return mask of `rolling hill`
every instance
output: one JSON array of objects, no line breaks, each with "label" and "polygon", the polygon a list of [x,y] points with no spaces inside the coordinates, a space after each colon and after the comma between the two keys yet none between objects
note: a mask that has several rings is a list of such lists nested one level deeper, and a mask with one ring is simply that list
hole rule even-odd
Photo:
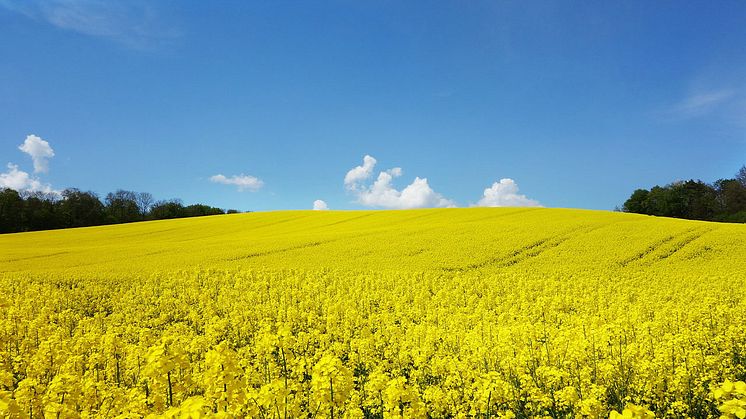
[{"label": "rolling hill", "polygon": [[746,395],[746,317],[746,226],[598,211],[534,208],[472,208],[387,211],[286,211],[216,216],[0,236],[0,414],[12,417],[339,417],[352,418],[555,417],[653,417],[737,417]]},{"label": "rolling hill", "polygon": [[328,267],[356,270],[444,271],[485,270],[534,270],[556,272],[566,268],[572,271],[624,272],[641,269],[669,269],[700,274],[710,272],[743,273],[746,268],[746,226],[681,220],[599,211],[532,208],[472,208],[390,211],[285,211],[228,215],[4,235],[0,236],[0,272],[84,272],[100,274],[148,272],[195,267],[230,268],[289,268],[316,269]]}]

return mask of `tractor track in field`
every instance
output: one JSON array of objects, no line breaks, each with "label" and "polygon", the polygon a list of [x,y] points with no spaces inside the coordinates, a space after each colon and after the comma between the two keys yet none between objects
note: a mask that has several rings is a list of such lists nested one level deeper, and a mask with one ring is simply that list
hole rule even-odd
[{"label": "tractor track in field", "polygon": [[14,262],[26,260],[40,259],[44,258],[57,256],[72,253],[69,251],[61,251],[63,252],[50,253],[48,254],[38,255],[23,257],[7,259],[2,260],[2,262]]},{"label": "tractor track in field", "polygon": [[581,226],[562,233],[532,242],[527,245],[514,250],[508,254],[499,256],[467,265],[463,267],[445,268],[442,270],[450,272],[463,272],[477,270],[487,267],[508,267],[536,257],[552,249],[556,248],[566,241],[579,236],[607,226],[605,223],[604,225],[586,226]]},{"label": "tractor track in field", "polygon": [[283,248],[262,250],[249,253],[239,256],[230,257],[222,260],[229,261],[235,261],[278,254],[292,251],[315,247],[332,243],[345,240],[349,240],[376,234],[379,232],[367,232],[364,233],[346,236],[325,240],[317,240]]},{"label": "tractor track in field", "polygon": [[693,228],[674,235],[670,235],[649,245],[642,251],[630,257],[624,259],[618,263],[619,266],[624,267],[636,262],[651,264],[665,259],[676,253],[687,245],[713,230],[712,228]]},{"label": "tractor track in field", "polygon": [[359,220],[365,218],[370,217],[375,214],[373,213],[370,213],[362,215],[353,217],[342,220],[337,221],[319,226],[321,228],[325,228],[333,226],[351,222]]},{"label": "tractor track in field", "polygon": [[642,259],[670,241],[674,240],[676,236],[671,235],[659,240],[647,246],[643,251],[639,252],[634,255],[624,259],[618,263],[620,266],[625,267],[631,263]]},{"label": "tractor track in field", "polygon": [[543,210],[545,208],[536,207],[538,208],[526,208],[518,210],[512,211],[507,211],[503,213],[498,214],[489,216],[472,219],[466,220],[462,223],[476,223],[486,221],[517,215],[521,215],[539,210]]},{"label": "tractor track in field", "polygon": [[661,254],[656,255],[652,263],[664,260],[670,257],[678,252],[696,240],[697,240],[706,234],[714,230],[715,229],[709,228],[700,228],[691,231],[691,234],[684,235],[681,239],[671,243],[672,247],[668,249],[663,250]]},{"label": "tractor track in field", "polygon": [[254,252],[246,254],[239,256],[231,257],[224,260],[228,261],[236,261],[240,260],[266,256],[297,250],[319,246],[323,244],[329,243],[333,241],[333,240],[329,241],[318,241],[310,242],[288,247],[279,249],[273,249],[262,251]]}]

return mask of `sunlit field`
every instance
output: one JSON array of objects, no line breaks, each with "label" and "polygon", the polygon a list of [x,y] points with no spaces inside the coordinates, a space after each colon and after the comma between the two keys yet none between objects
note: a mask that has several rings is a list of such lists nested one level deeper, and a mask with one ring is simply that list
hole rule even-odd
[{"label": "sunlit field", "polygon": [[0,236],[0,411],[10,417],[255,417],[262,418],[535,417],[610,417],[618,413],[638,417],[745,417],[746,409],[746,344],[746,226],[678,220],[609,212],[534,208],[471,208],[392,211],[294,211],[240,214]]}]

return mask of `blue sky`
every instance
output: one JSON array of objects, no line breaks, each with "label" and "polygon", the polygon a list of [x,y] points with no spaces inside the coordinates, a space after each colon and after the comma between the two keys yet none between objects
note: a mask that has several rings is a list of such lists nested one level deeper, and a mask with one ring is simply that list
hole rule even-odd
[{"label": "blue sky", "polygon": [[[303,209],[322,199],[330,209],[395,208],[423,206],[518,205],[612,209],[623,202],[634,189],[691,178],[709,181],[732,176],[746,160],[746,3],[741,1],[699,2],[495,2],[307,1],[235,2],[51,0],[0,0],[0,173],[0,182],[57,190],[72,186],[102,194],[119,188],[151,192],[158,199],[174,198],[243,210]],[[31,144],[54,156],[33,155]],[[36,171],[32,156],[47,163]]]}]

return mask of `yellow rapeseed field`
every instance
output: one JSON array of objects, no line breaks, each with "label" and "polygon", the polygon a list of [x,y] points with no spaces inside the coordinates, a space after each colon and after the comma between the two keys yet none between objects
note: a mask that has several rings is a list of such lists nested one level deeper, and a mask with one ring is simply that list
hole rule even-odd
[{"label": "yellow rapeseed field", "polygon": [[230,215],[0,236],[0,415],[31,418],[104,417],[411,418],[586,417],[746,417],[746,227],[595,211],[525,208],[472,208],[394,211],[294,211]]}]

